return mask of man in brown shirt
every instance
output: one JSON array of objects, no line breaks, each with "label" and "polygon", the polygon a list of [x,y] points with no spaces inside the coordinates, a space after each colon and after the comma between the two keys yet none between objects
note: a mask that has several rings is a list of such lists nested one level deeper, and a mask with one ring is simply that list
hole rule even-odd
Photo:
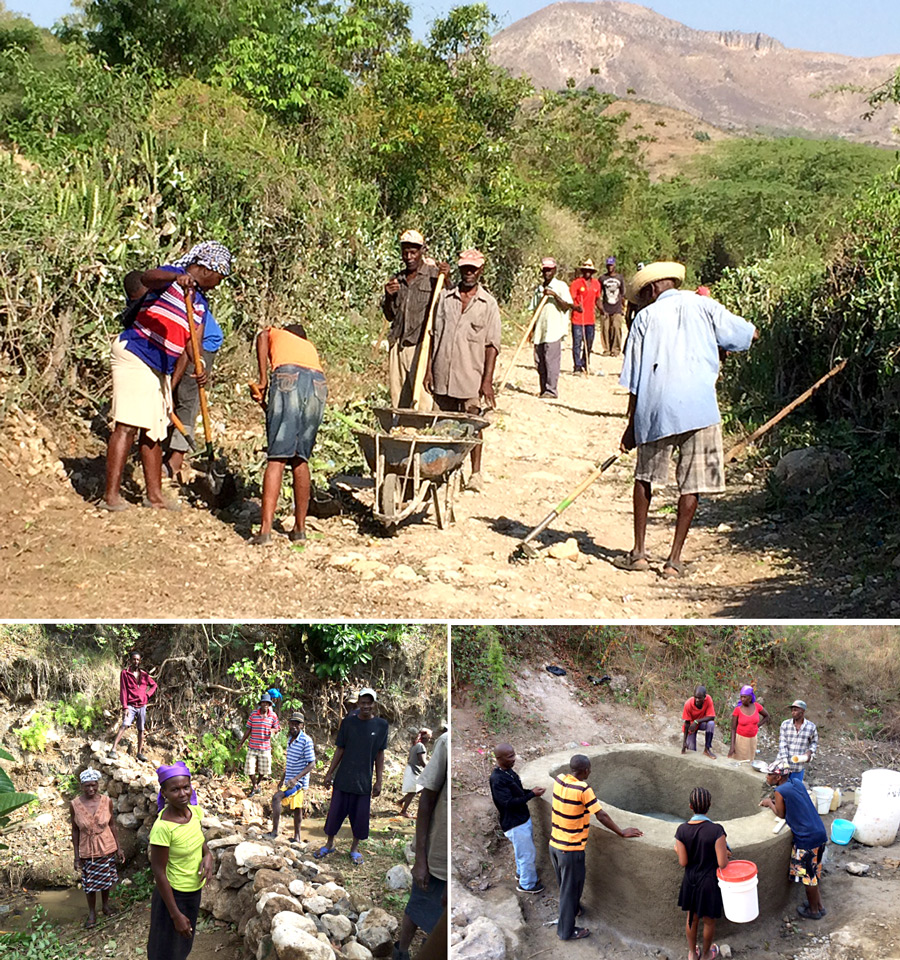
[{"label": "man in brown shirt", "polygon": [[[477,413],[482,409],[481,398],[487,407],[494,408],[494,395],[492,383],[495,364],[500,348],[501,322],[497,301],[480,283],[486,261],[479,250],[463,251],[459,258],[460,282],[442,296],[436,310],[432,351],[424,386],[433,396],[435,404],[440,410]],[[481,467],[482,450],[480,445],[472,450],[472,474],[466,484],[467,489],[477,493],[482,490]]]},{"label": "man in brown shirt", "polygon": [[[425,262],[425,239],[417,230],[407,230],[400,236],[401,256],[405,268],[391,278],[385,286],[382,308],[385,317],[390,323],[389,335],[389,378],[392,407],[408,408],[412,406],[415,376],[425,324],[438,276],[442,272],[449,276],[449,265]],[[424,409],[430,409],[430,397],[423,396]]]}]

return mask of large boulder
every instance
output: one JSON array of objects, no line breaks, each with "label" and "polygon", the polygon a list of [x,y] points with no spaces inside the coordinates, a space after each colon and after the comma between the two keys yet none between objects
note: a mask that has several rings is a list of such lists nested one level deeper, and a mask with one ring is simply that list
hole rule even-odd
[{"label": "large boulder", "polygon": [[796,493],[816,493],[837,477],[849,471],[853,465],[851,459],[846,453],[831,448],[814,446],[791,451],[781,458],[773,471],[774,478],[782,489]]},{"label": "large boulder", "polygon": [[374,960],[373,953],[361,944],[355,941],[351,941],[343,945],[341,949],[342,957],[346,960]]},{"label": "large boulder", "polygon": [[304,921],[309,922],[308,918],[289,912],[276,914],[272,922],[271,937],[278,960],[335,960],[334,950],[308,931]]},{"label": "large boulder", "polygon": [[[303,914],[303,908],[298,900],[290,896],[272,892],[266,892],[260,896],[256,904],[257,914],[266,921],[267,933],[275,916],[282,912],[289,912]],[[312,933],[316,932],[315,924],[310,919],[313,929]]]},{"label": "large boulder", "polygon": [[335,903],[347,897],[347,890],[333,881],[329,881],[320,885],[315,891],[317,895],[328,898],[331,902]]},{"label": "large boulder", "polygon": [[503,933],[496,923],[486,917],[482,916],[476,918],[466,929],[465,939],[451,947],[451,960],[505,960],[507,953],[506,943]]},{"label": "large boulder", "polygon": [[227,849],[220,859],[219,866],[216,876],[224,886],[232,888],[239,888],[248,882],[250,878],[244,873],[239,872],[239,867],[236,860],[235,851],[235,850]]},{"label": "large boulder", "polygon": [[293,874],[288,870],[275,871],[264,867],[256,873],[253,880],[253,888],[256,893],[262,893],[271,890],[286,894],[293,891],[289,889],[293,882]]},{"label": "large boulder", "polygon": [[394,933],[399,925],[397,920],[381,908],[376,907],[361,914],[357,926],[357,939],[377,957],[384,957],[391,954],[393,945]]},{"label": "large boulder", "polygon": [[332,908],[332,903],[328,898],[316,894],[312,896],[306,896],[302,901],[303,909],[308,912],[317,915],[322,915]]},{"label": "large boulder", "polygon": [[243,841],[237,845],[234,851],[234,855],[237,865],[241,867],[248,865],[251,860],[265,860],[273,856],[273,851],[270,846],[250,841]]}]

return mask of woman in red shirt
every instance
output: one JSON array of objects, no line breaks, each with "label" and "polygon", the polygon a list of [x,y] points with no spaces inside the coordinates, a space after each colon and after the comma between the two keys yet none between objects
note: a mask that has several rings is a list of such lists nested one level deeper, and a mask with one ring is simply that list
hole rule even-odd
[{"label": "woman in red shirt", "polygon": [[769,720],[769,714],[756,700],[753,686],[746,685],[741,688],[739,701],[732,714],[731,735],[731,743],[727,758],[739,760],[754,760],[756,755],[757,737],[759,726]]}]

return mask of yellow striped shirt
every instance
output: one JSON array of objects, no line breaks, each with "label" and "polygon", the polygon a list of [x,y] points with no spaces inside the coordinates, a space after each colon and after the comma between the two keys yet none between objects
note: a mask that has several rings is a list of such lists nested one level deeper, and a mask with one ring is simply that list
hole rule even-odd
[{"label": "yellow striped shirt", "polygon": [[591,815],[600,812],[602,808],[592,789],[586,782],[580,781],[570,774],[564,774],[554,778],[554,784],[551,812],[552,831],[550,845],[560,850],[571,852],[584,850],[586,845]]}]

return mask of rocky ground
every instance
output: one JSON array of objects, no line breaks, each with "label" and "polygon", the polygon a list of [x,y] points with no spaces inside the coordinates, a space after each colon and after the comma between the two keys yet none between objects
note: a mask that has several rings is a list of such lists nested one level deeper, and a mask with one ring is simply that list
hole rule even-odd
[{"label": "rocky ground", "polygon": [[[685,551],[689,576],[674,583],[658,576],[673,531],[675,492],[667,487],[653,503],[649,534],[653,570],[631,574],[615,567],[631,546],[631,480],[634,454],[622,458],[540,537],[541,559],[525,565],[507,562],[515,545],[599,462],[618,450],[627,398],[617,383],[620,361],[595,357],[595,375],[585,379],[563,374],[559,401],[539,400],[535,373],[521,360],[486,433],[485,466],[488,482],[483,494],[463,493],[457,500],[458,524],[440,532],[429,515],[414,516],[391,537],[365,513],[372,501],[371,478],[348,478],[344,495],[360,502],[363,511],[314,521],[306,547],[281,537],[269,548],[254,548],[247,543],[260,509],[257,500],[239,501],[231,512],[214,515],[200,501],[176,513],[134,509],[114,515],[97,510],[104,465],[103,425],[87,420],[41,423],[31,414],[11,409],[0,442],[0,521],[6,534],[0,543],[0,607],[9,618],[311,618],[550,618],[587,619],[890,617],[900,610],[892,585],[900,538],[888,531],[874,538],[847,534],[862,527],[814,513],[789,514],[769,507],[765,491],[767,468],[729,467],[727,494],[702,503]],[[259,452],[264,444],[259,416],[214,409],[228,436],[256,436]],[[130,481],[127,496],[140,503],[140,487]]]},{"label": "rocky ground", "polygon": [[[370,839],[360,846],[366,860],[360,867],[349,864],[346,828],[338,837],[338,852],[322,862],[311,857],[324,840],[323,826],[328,794],[321,785],[321,773],[313,774],[303,825],[303,842],[299,847],[289,844],[290,814],[282,818],[281,837],[273,843],[262,836],[271,826],[269,801],[275,785],[263,783],[262,797],[249,798],[247,788],[233,776],[194,776],[199,801],[206,814],[203,828],[217,859],[217,874],[204,893],[202,920],[193,957],[277,956],[281,960],[331,960],[334,956],[360,960],[389,953],[408,895],[414,821],[396,816],[402,766],[399,756],[386,762],[386,792],[374,802]],[[85,956],[119,955],[129,960],[145,954],[150,904],[144,899],[134,902],[90,931],[83,931],[84,899],[76,890],[66,805],[72,790],[68,772],[90,763],[103,771],[102,791],[114,799],[120,837],[127,859],[120,891],[148,886],[146,842],[156,809],[155,764],[166,759],[163,733],[149,738],[150,763],[140,764],[124,750],[116,761],[106,757],[107,741],[88,744],[71,737],[54,737],[44,755],[23,755],[7,769],[18,783],[28,782],[39,798],[40,809],[0,855],[0,871],[11,885],[0,895],[0,929],[26,929],[35,903],[42,903],[65,939],[76,940]],[[71,897],[65,890],[42,892],[46,886],[71,889]]]},{"label": "rocky ground", "polygon": [[[545,893],[535,896],[516,894],[511,846],[500,832],[488,787],[493,745],[502,736],[515,746],[523,762],[555,750],[605,743],[646,742],[661,745],[677,756],[680,748],[680,711],[661,702],[648,714],[627,705],[627,677],[613,677],[613,688],[593,688],[578,676],[553,677],[539,661],[524,665],[515,678],[520,697],[507,703],[514,719],[502,733],[489,729],[475,705],[455,696],[453,720],[453,903],[451,937],[453,960],[551,957],[560,950],[554,927],[546,925],[557,916],[554,878],[544,876]],[[717,942],[728,945],[733,956],[767,960],[896,960],[900,957],[900,845],[870,848],[852,841],[847,847],[830,844],[822,889],[829,916],[818,924],[798,919],[791,901],[780,916],[762,917]],[[853,728],[859,705],[837,701],[823,688],[809,693],[810,717],[818,722],[821,741],[818,759],[809,776],[809,785],[841,787],[844,801],[838,811],[823,818],[828,828],[834,817],[853,818],[855,791],[864,768],[898,764],[898,753],[857,738]],[[684,957],[683,918],[672,893],[672,943],[652,946],[622,939],[588,909],[584,921],[593,933],[586,941],[566,943],[566,955],[623,960]],[[761,757],[773,760],[778,734],[762,730],[760,736]],[[851,862],[868,866],[864,876],[847,872]],[[718,739],[716,747],[724,764],[726,750]]]}]

